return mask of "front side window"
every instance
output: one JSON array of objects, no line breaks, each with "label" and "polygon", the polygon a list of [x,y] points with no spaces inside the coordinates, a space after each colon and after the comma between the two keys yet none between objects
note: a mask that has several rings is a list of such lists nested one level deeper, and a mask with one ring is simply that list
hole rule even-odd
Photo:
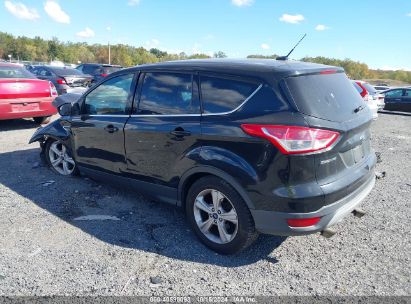
[{"label": "front side window", "polygon": [[85,97],[84,106],[84,113],[91,115],[117,115],[126,114],[126,110],[130,95],[131,95],[131,90],[134,74],[126,74],[128,75],[123,75],[112,78],[98,86]]},{"label": "front side window", "polygon": [[385,93],[385,96],[389,98],[394,98],[401,97],[402,95],[402,89],[397,89],[399,90],[393,90]]},{"label": "front side window", "polygon": [[411,89],[406,89],[404,93],[404,96],[407,97],[411,97]]},{"label": "front side window", "polygon": [[219,113],[230,112],[238,107],[255,92],[258,87],[257,84],[232,79],[220,78],[209,76],[201,76],[201,91],[204,113]]},{"label": "front side window", "polygon": [[186,74],[162,72],[154,72],[152,73],[146,73],[143,82],[138,110],[138,113],[144,115],[167,115],[190,114],[196,114],[200,113],[198,101],[193,97],[192,74]]}]

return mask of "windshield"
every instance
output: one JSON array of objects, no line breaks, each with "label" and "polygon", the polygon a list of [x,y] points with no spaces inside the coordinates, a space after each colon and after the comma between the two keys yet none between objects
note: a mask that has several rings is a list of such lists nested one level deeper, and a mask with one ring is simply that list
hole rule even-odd
[{"label": "windshield", "polygon": [[290,77],[286,79],[286,83],[293,99],[300,112],[308,115],[332,121],[342,121],[350,119],[354,112],[353,112],[359,105],[363,105],[363,100],[351,82],[344,73],[337,73],[333,74],[325,74],[305,75],[294,77]]},{"label": "windshield", "polygon": [[59,76],[67,76],[80,75],[84,75],[83,73],[78,70],[70,68],[58,68],[54,67],[49,69],[53,70],[51,71],[54,73]]},{"label": "windshield", "polygon": [[20,67],[8,66],[0,66],[0,78],[22,78],[35,79],[36,77],[24,68]]}]

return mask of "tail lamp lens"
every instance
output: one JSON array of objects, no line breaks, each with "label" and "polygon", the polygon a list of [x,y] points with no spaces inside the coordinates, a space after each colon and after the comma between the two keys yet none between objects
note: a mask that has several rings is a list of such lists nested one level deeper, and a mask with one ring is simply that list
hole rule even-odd
[{"label": "tail lamp lens", "polygon": [[50,95],[51,97],[56,96],[58,96],[58,93],[56,88],[52,82],[49,82],[50,91]]},{"label": "tail lamp lens", "polygon": [[241,125],[244,132],[252,136],[260,137],[268,140],[278,148],[283,154],[303,154],[317,152],[327,149],[334,144],[340,135],[338,132],[327,130],[296,126],[270,125],[246,124]]}]

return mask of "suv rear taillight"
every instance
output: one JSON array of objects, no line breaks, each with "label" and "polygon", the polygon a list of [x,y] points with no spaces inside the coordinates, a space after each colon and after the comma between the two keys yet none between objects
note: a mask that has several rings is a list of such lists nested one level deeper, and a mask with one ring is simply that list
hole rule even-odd
[{"label": "suv rear taillight", "polygon": [[66,83],[65,79],[61,78],[63,79],[57,79],[56,83],[57,82],[59,84],[66,84]]},{"label": "suv rear taillight", "polygon": [[57,96],[58,96],[58,93],[56,88],[53,83],[49,81],[50,93],[50,97]]},{"label": "suv rear taillight", "polygon": [[272,125],[246,124],[242,124],[241,126],[244,132],[252,136],[260,137],[268,140],[273,144],[284,154],[304,154],[316,152],[320,152],[329,148],[336,142],[340,134],[334,131],[304,127],[296,126]]}]

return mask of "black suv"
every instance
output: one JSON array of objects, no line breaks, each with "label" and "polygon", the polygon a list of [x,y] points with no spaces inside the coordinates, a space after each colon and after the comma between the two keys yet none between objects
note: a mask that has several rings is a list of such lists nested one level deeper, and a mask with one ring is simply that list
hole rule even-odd
[{"label": "black suv", "polygon": [[75,68],[84,74],[87,74],[93,76],[93,83],[96,83],[102,80],[110,74],[120,70],[122,69],[122,67],[117,65],[103,64],[88,63],[84,64],[81,64]]},{"label": "black suv", "polygon": [[375,181],[374,169],[376,158],[370,146],[370,128],[372,114],[341,68],[298,62],[263,60],[193,60],[137,66],[111,74],[106,80],[87,92],[76,102],[59,97],[58,111],[62,116],[59,120],[37,131],[29,142],[40,141],[47,160],[51,167],[60,174],[71,175],[81,172],[93,177],[128,186],[155,198],[184,208],[189,222],[199,239],[215,251],[226,254],[236,253],[251,244],[259,233],[279,235],[302,235],[329,230],[329,226],[351,213],[373,188]]}]

